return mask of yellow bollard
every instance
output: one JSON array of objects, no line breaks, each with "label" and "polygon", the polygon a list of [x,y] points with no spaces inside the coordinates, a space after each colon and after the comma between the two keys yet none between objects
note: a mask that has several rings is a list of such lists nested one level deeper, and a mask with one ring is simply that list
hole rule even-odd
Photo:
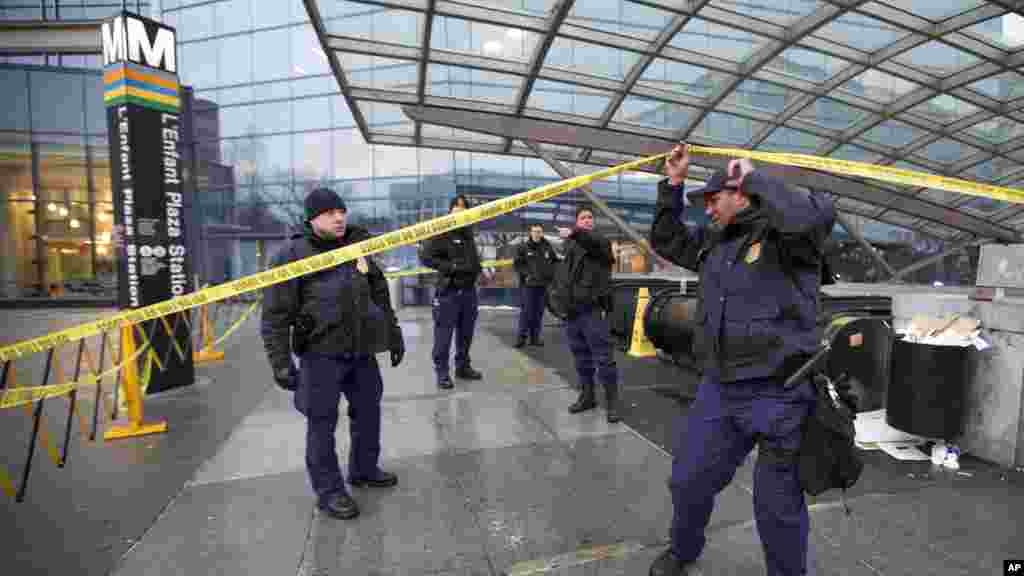
[{"label": "yellow bollard", "polygon": [[194,364],[199,365],[222,361],[225,356],[224,351],[214,350],[213,331],[209,321],[208,305],[202,305],[200,312],[200,322],[202,337],[204,344],[203,348],[195,352],[193,358]]},{"label": "yellow bollard", "polygon": [[168,428],[166,421],[161,421],[150,424],[143,424],[143,401],[138,369],[134,336],[134,328],[130,326],[123,326],[121,334],[121,347],[123,364],[121,368],[121,382],[122,392],[127,406],[128,424],[111,426],[104,435],[105,440],[133,437],[166,432]]},{"label": "yellow bollard", "polygon": [[651,342],[646,336],[644,329],[643,322],[644,315],[650,298],[648,288],[642,286],[638,290],[632,334],[628,355],[641,358],[648,357],[653,357],[657,355],[656,349]]}]

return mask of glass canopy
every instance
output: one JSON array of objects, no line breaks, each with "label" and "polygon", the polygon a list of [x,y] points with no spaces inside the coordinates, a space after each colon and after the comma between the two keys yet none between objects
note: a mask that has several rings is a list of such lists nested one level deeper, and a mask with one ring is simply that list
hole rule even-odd
[{"label": "glass canopy", "polygon": [[[401,116],[400,106],[414,104],[512,116],[604,131],[610,136],[646,134],[660,138],[771,151],[790,151],[901,167],[1019,189],[1024,188],[1024,18],[1011,2],[996,0],[718,0],[687,2],[664,0],[316,0],[305,4],[364,139],[370,142],[488,150],[529,156],[533,153],[508,138],[422,124]],[[946,238],[969,238],[984,232],[937,216],[947,210],[1013,231],[1024,230],[1024,205],[993,201],[939,191],[880,185],[888,195],[843,199],[842,210],[904,225]],[[550,147],[555,156],[568,162],[599,164],[620,159],[622,150],[602,149],[596,141],[580,141],[576,146]]]}]

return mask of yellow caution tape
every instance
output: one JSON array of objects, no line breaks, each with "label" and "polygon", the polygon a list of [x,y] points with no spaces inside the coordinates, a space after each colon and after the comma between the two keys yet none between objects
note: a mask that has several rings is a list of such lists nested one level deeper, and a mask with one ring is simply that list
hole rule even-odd
[{"label": "yellow caution tape", "polygon": [[[402,271],[398,271],[385,273],[385,278],[399,278],[403,277],[427,274],[436,273],[436,270],[426,267],[418,267],[418,268]],[[481,268],[495,268],[506,267],[512,265],[514,261],[511,259],[503,259],[501,260],[489,260],[481,262]]]},{"label": "yellow caution tape", "polygon": [[1020,190],[913,171],[890,166],[882,166],[859,162],[801,154],[761,152],[731,148],[716,148],[691,145],[688,150],[693,154],[728,156],[829,172],[842,175],[862,177],[901,185],[931,188],[1014,203],[1024,203],[1024,191]]},{"label": "yellow caution tape", "polygon": [[[147,386],[152,373],[153,365],[156,364],[159,370],[163,371],[162,364],[152,348],[147,337],[143,334],[143,344],[139,346],[131,357],[115,365],[100,373],[87,372],[77,381],[45,386],[16,387],[0,391],[0,409],[11,408],[30,404],[49,398],[64,396],[79,388],[95,387],[98,381],[121,370],[125,363],[139,361],[141,357],[145,362],[140,379],[144,388]],[[235,332],[248,318],[253,311],[259,306],[261,302],[257,301],[252,303],[239,319],[226,329],[225,334],[216,340],[215,344],[219,344]]]},{"label": "yellow caution tape", "polygon": [[[546,185],[453,214],[442,216],[351,245],[183,296],[117,314],[107,319],[84,324],[0,348],[0,361],[6,361],[46,350],[104,332],[109,332],[125,325],[133,325],[247,293],[356,259],[418,242],[458,228],[508,213],[532,203],[544,201],[597,180],[606,178],[665,158],[669,154],[663,153]],[[693,154],[723,155],[874,179],[898,184],[925,187],[1018,203],[1024,202],[1024,191],[871,164],[799,154],[761,152],[731,148],[689,146]],[[423,273],[417,270],[399,274]]]},{"label": "yellow caution tape", "polygon": [[0,361],[7,361],[43,351],[104,332],[110,332],[126,325],[133,325],[261,289],[353,260],[425,240],[452,230],[508,213],[533,203],[544,201],[597,180],[635,169],[663,158],[668,154],[659,154],[539,187],[455,213],[435,218],[334,250],[313,256],[219,285],[143,307],[118,313],[106,319],[80,325],[0,348]]}]

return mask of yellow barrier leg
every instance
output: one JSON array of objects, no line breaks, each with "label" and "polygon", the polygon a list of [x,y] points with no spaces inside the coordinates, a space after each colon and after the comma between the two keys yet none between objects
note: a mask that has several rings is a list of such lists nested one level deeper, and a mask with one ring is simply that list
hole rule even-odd
[{"label": "yellow barrier leg", "polygon": [[638,289],[636,307],[630,347],[628,355],[635,357],[652,357],[657,355],[656,349],[651,342],[646,336],[644,329],[643,322],[644,314],[650,298],[648,288],[642,287]]},{"label": "yellow barrier leg", "polygon": [[203,305],[201,311],[201,330],[203,337],[204,344],[203,348],[193,354],[193,360],[194,364],[199,365],[212,363],[222,361],[225,356],[223,351],[214,350],[213,337],[213,330],[209,323],[208,305]]},{"label": "yellow barrier leg", "polygon": [[136,350],[133,326],[124,326],[122,330],[122,358],[129,359],[122,364],[121,388],[127,406],[128,424],[111,426],[104,435],[105,440],[133,437],[166,432],[168,428],[166,421],[147,424],[143,424],[143,400],[136,359],[134,358]]}]

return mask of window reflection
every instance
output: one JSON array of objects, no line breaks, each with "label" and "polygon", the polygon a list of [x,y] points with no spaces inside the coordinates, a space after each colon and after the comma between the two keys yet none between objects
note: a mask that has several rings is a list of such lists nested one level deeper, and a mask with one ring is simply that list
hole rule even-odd
[{"label": "window reflection", "polygon": [[819,98],[798,113],[796,117],[830,129],[843,130],[857,122],[867,114],[863,110],[849,106],[829,98]]},{"label": "window reflection", "polygon": [[779,114],[795,99],[800,96],[799,92],[777,84],[752,79],[741,82],[736,88],[726,99],[729,103],[755,110]]},{"label": "window reflection", "polygon": [[764,43],[767,39],[745,31],[725,26],[694,17],[690,19],[683,29],[671,40],[670,45],[674,47],[712,56],[734,62],[743,62],[759,46]]},{"label": "window reflection", "polygon": [[317,180],[324,181],[332,178],[333,156],[331,132],[311,132],[293,135],[294,176],[296,180]]},{"label": "window reflection", "polygon": [[637,4],[623,0],[576,0],[566,21],[571,23],[604,31],[650,40],[654,39],[667,25],[671,18],[670,13],[645,5]]},{"label": "window reflection", "polygon": [[329,34],[410,46],[418,46],[420,42],[419,34],[422,29],[422,13],[403,10],[387,9],[365,4],[355,4],[349,15],[325,21],[325,26]]},{"label": "window reflection", "polygon": [[631,96],[625,99],[616,114],[614,120],[619,122],[671,131],[681,129],[686,126],[691,116],[695,110],[676,105],[655,100]]},{"label": "window reflection", "polygon": [[880,124],[862,135],[864,139],[875,143],[897,148],[904,146],[921,135],[921,131],[904,123],[892,120],[888,120]]},{"label": "window reflection", "polygon": [[528,107],[556,112],[585,116],[598,117],[603,114],[611,98],[611,94],[606,92],[586,87],[570,84],[545,80],[537,80],[534,84],[527,103]]},{"label": "window reflection", "polygon": [[895,42],[910,33],[907,31],[877,19],[857,13],[847,13],[821,27],[813,36],[853,47],[865,52],[871,52]]},{"label": "window reflection", "polygon": [[658,58],[651,63],[637,82],[641,85],[663,90],[686,93],[702,97],[710,95],[719,84],[730,77],[723,73],[675,61]]},{"label": "window reflection", "polygon": [[85,128],[83,107],[84,103],[83,80],[81,75],[46,71],[37,71],[32,73],[32,79],[30,86],[32,107],[46,113],[32,114],[32,129],[38,131],[67,132],[81,134]]},{"label": "window reflection", "polygon": [[428,94],[477,101],[491,102],[499,104],[513,104],[523,81],[521,77],[476,69],[434,64],[429,64],[429,79],[426,89]]},{"label": "window reflection", "polygon": [[329,97],[316,97],[292,100],[292,111],[293,127],[294,131],[316,130],[325,128],[325,120],[330,118],[330,101]]},{"label": "window reflection", "polygon": [[786,50],[767,64],[766,68],[773,69],[783,73],[819,83],[824,82],[849,63],[840,59],[824,53],[800,48],[791,48]]},{"label": "window reflection", "polygon": [[372,174],[372,159],[369,146],[365,144],[362,136],[357,129],[332,130],[334,157],[334,175],[340,179],[349,179],[367,177]]},{"label": "window reflection", "polygon": [[534,50],[539,38],[538,34],[516,28],[498,26],[443,16],[435,16],[430,40],[432,49],[448,50],[501,59],[520,61],[528,61]]},{"label": "window reflection", "polygon": [[814,154],[822,142],[822,139],[814,135],[804,132],[784,127],[779,127],[773,131],[760,147],[768,149],[774,148],[808,154]]},{"label": "window reflection", "polygon": [[640,55],[636,53],[560,37],[557,37],[548,50],[544,65],[562,68],[578,72],[620,80],[624,80],[628,73],[640,59]]},{"label": "window reflection", "polygon": [[292,67],[291,42],[292,28],[287,28],[273,30],[261,32],[258,42],[253,43],[253,61],[259,64],[253,68],[253,81],[257,82],[287,78],[293,75]]},{"label": "window reflection", "polygon": [[[251,82],[253,78],[253,70],[252,37],[248,35],[241,35],[221,38],[217,41],[219,45],[220,70],[219,85],[231,85]],[[282,47],[287,54],[287,43]]]},{"label": "window reflection", "polygon": [[0,115],[0,129],[7,129],[25,131],[29,130],[29,108],[28,73],[23,70],[0,67],[0,83],[4,88],[4,103],[6,104],[4,113]]},{"label": "window reflection", "polygon": [[311,25],[303,25],[303,26],[291,29],[291,38],[293,69],[294,75],[301,76],[331,73],[329,62],[326,55],[323,51]]}]

